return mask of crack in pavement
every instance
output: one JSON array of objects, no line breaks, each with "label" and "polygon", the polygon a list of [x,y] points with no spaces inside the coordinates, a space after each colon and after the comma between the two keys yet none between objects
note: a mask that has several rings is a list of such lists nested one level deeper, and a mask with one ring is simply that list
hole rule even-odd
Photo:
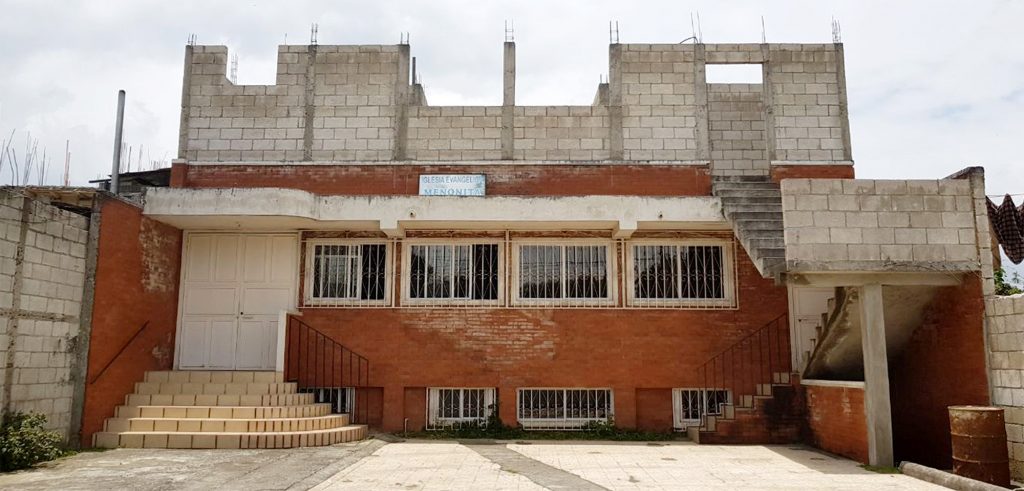
[{"label": "crack in pavement", "polygon": [[463,445],[485,458],[499,465],[502,471],[513,473],[524,476],[536,484],[553,491],[561,490],[608,491],[608,489],[579,476],[536,460],[510,449],[505,445],[471,444],[463,442]]}]

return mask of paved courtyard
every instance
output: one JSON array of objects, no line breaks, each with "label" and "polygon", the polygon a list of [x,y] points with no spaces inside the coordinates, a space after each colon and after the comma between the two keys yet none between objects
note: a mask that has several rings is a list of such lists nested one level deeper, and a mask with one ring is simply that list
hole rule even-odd
[{"label": "paved courtyard", "polygon": [[377,439],[328,447],[287,450],[154,450],[126,449],[83,453],[36,470],[0,475],[0,489],[38,490],[51,489],[76,490],[136,489],[149,491],[226,489],[253,490],[388,490],[704,490],[710,489],[779,490],[857,490],[872,489],[941,490],[946,489],[902,475],[882,474],[865,471],[855,463],[800,446],[720,446],[685,443],[545,442],[412,441],[388,444]]}]

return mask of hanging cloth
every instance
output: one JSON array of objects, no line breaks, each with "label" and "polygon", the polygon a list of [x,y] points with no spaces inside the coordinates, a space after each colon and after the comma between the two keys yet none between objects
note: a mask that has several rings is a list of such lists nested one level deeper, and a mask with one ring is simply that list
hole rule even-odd
[{"label": "hanging cloth", "polygon": [[996,236],[1006,255],[1014,264],[1020,264],[1024,259],[1024,203],[1020,208],[1016,207],[1010,195],[1006,195],[1002,203],[998,207],[988,198],[987,204],[990,220]]}]

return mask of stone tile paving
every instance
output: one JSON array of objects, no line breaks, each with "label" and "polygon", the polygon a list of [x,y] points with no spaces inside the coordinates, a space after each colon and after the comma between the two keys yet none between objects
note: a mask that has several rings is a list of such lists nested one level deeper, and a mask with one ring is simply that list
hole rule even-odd
[{"label": "stone tile paving", "polygon": [[903,475],[881,474],[863,470],[856,462],[831,456],[803,446],[721,446],[686,443],[659,445],[602,443],[592,444],[574,442],[549,444],[510,444],[509,448],[539,461],[575,474],[587,480],[612,490],[707,490],[711,489],[776,490],[946,490],[941,487]]},{"label": "stone tile paving", "polygon": [[284,450],[181,450],[127,449],[81,454],[32,470],[0,475],[0,490],[194,490],[226,489],[231,490],[432,490],[716,490],[942,490],[946,489],[902,475],[877,474],[861,469],[854,461],[833,457],[803,446],[720,446],[685,443],[554,442],[414,441],[388,444],[377,439],[325,447]]}]

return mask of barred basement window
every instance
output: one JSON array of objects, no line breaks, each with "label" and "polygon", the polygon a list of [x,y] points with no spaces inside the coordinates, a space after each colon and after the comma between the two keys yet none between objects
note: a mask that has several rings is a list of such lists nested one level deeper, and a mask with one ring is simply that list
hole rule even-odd
[{"label": "barred basement window", "polygon": [[518,245],[516,284],[516,303],[520,305],[538,304],[547,305],[591,305],[611,300],[609,279],[610,275],[609,245],[538,245]]},{"label": "barred basement window", "polygon": [[485,425],[488,419],[495,409],[495,389],[491,388],[427,388],[427,429],[433,430],[468,425]]},{"label": "barred basement window", "polygon": [[661,243],[631,245],[632,269],[630,298],[632,306],[661,306],[684,305],[701,308],[729,307],[733,305],[731,249],[719,243],[671,244]]},{"label": "barred basement window", "polygon": [[307,305],[341,305],[379,303],[384,303],[387,295],[387,245],[383,243],[347,243],[340,240],[315,240],[309,243],[306,278],[307,282],[305,289]]},{"label": "barred basement window", "polygon": [[723,406],[731,403],[731,392],[723,389],[673,389],[673,405],[674,427],[679,430],[684,430],[690,426],[700,425],[703,415],[712,415],[717,416],[723,414]]},{"label": "barred basement window", "polygon": [[595,423],[611,423],[613,415],[613,398],[611,389],[574,389],[529,388],[518,390],[517,419],[524,429],[582,430]]},{"label": "barred basement window", "polygon": [[297,390],[300,393],[313,393],[315,403],[329,403],[331,406],[331,412],[335,414],[348,414],[354,416],[353,412],[355,408],[355,389],[352,387],[308,387]]},{"label": "barred basement window", "polygon": [[437,244],[411,245],[409,249],[408,297],[413,301],[426,301],[443,304],[464,302],[479,303],[497,303],[499,288],[499,245],[491,243],[487,244]]}]

